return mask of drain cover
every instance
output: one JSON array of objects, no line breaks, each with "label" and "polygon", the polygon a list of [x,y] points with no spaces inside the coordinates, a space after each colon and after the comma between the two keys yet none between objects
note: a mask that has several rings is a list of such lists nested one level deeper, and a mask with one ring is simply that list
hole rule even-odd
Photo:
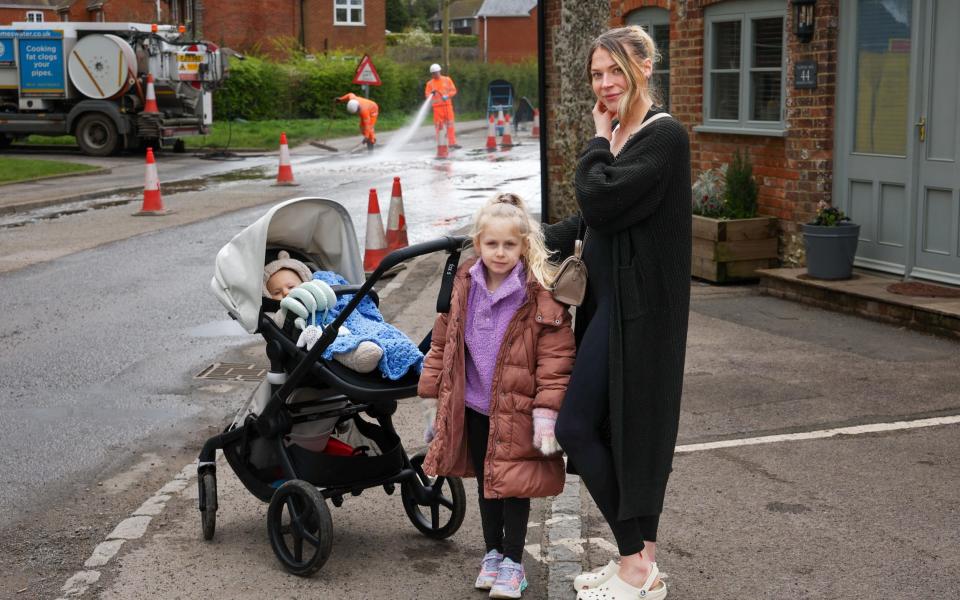
[{"label": "drain cover", "polygon": [[198,379],[209,379],[235,381],[259,381],[263,379],[268,369],[260,365],[253,363],[221,363],[217,362],[205,368],[194,377]]}]

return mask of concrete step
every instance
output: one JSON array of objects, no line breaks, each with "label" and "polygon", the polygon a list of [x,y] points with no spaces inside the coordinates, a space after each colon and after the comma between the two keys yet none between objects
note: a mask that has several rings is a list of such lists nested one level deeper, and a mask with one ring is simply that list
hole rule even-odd
[{"label": "concrete step", "polygon": [[852,314],[895,325],[960,340],[960,298],[913,297],[889,292],[886,287],[903,279],[899,277],[857,269],[851,279],[839,281],[819,280],[807,277],[806,268],[777,268],[760,270],[760,293],[771,296],[791,300],[826,309]]}]

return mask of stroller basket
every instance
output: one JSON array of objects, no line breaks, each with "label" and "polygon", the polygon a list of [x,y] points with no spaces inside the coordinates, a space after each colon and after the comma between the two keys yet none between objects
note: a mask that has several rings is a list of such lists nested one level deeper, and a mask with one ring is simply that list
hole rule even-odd
[{"label": "stroller basket", "polygon": [[397,473],[403,468],[403,452],[399,437],[377,425],[355,416],[353,422],[359,433],[377,446],[372,452],[351,456],[343,456],[313,452],[299,445],[290,445],[287,450],[300,478],[320,487],[349,487],[353,484],[388,478]]}]

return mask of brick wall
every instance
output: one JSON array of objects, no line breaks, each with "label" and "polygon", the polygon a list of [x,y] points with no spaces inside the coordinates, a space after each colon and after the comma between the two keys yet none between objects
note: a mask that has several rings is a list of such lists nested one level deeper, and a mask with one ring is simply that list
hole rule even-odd
[{"label": "brick wall", "polygon": [[271,42],[277,38],[298,39],[299,33],[299,2],[291,2],[287,0],[205,0],[203,11],[203,38],[240,51],[250,51],[257,50],[268,54],[274,51],[275,47]]},{"label": "brick wall", "polygon": [[[833,168],[833,138],[836,79],[839,0],[821,0],[817,2],[815,36],[811,43],[800,43],[793,33],[793,11],[789,0],[783,0],[785,11],[785,136],[781,137],[694,132],[693,127],[703,122],[704,64],[704,8],[723,0],[612,0],[610,26],[621,26],[631,11],[649,6],[670,9],[671,113],[687,126],[691,140],[691,157],[694,177],[702,171],[729,162],[735,149],[749,150],[760,190],[759,197],[760,213],[780,217],[787,243],[799,224],[811,219],[818,201],[831,199]],[[793,90],[793,65],[797,60],[815,59],[818,67],[817,89]]]},{"label": "brick wall", "polygon": [[537,9],[533,8],[529,17],[497,17],[487,18],[485,27],[483,18],[479,19],[479,47],[486,50],[487,62],[496,62],[513,63],[536,57],[538,52],[537,43]]},{"label": "brick wall", "polygon": [[39,11],[43,12],[44,18],[44,22],[56,22],[59,20],[56,11],[50,7],[33,7],[23,6],[14,8],[0,8],[0,24],[4,25],[8,25],[14,22],[25,22],[27,19],[27,11]]},{"label": "brick wall", "polygon": [[334,25],[333,0],[306,0],[305,5],[306,45],[311,51],[320,52],[337,49],[351,49],[371,53],[382,53],[385,47],[386,9],[386,0],[364,0],[364,16],[365,26]]}]

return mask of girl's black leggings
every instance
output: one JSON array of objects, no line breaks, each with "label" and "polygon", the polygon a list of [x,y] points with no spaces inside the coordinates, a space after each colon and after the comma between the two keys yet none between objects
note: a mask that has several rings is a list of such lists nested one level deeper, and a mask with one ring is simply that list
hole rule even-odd
[{"label": "girl's black leggings", "polygon": [[577,350],[577,357],[564,401],[556,423],[555,436],[609,525],[617,542],[620,555],[626,556],[638,553],[644,548],[644,540],[655,542],[660,515],[646,515],[621,521],[617,519],[619,503],[619,488],[611,451],[603,433],[607,425],[608,414],[609,310],[605,304],[601,304],[592,318]]},{"label": "girl's black leggings", "polygon": [[496,550],[517,563],[521,563],[530,510],[530,498],[518,498],[488,499],[484,498],[484,458],[486,454],[489,431],[489,417],[467,407],[465,416],[468,447],[476,475],[481,519],[486,551]]}]

